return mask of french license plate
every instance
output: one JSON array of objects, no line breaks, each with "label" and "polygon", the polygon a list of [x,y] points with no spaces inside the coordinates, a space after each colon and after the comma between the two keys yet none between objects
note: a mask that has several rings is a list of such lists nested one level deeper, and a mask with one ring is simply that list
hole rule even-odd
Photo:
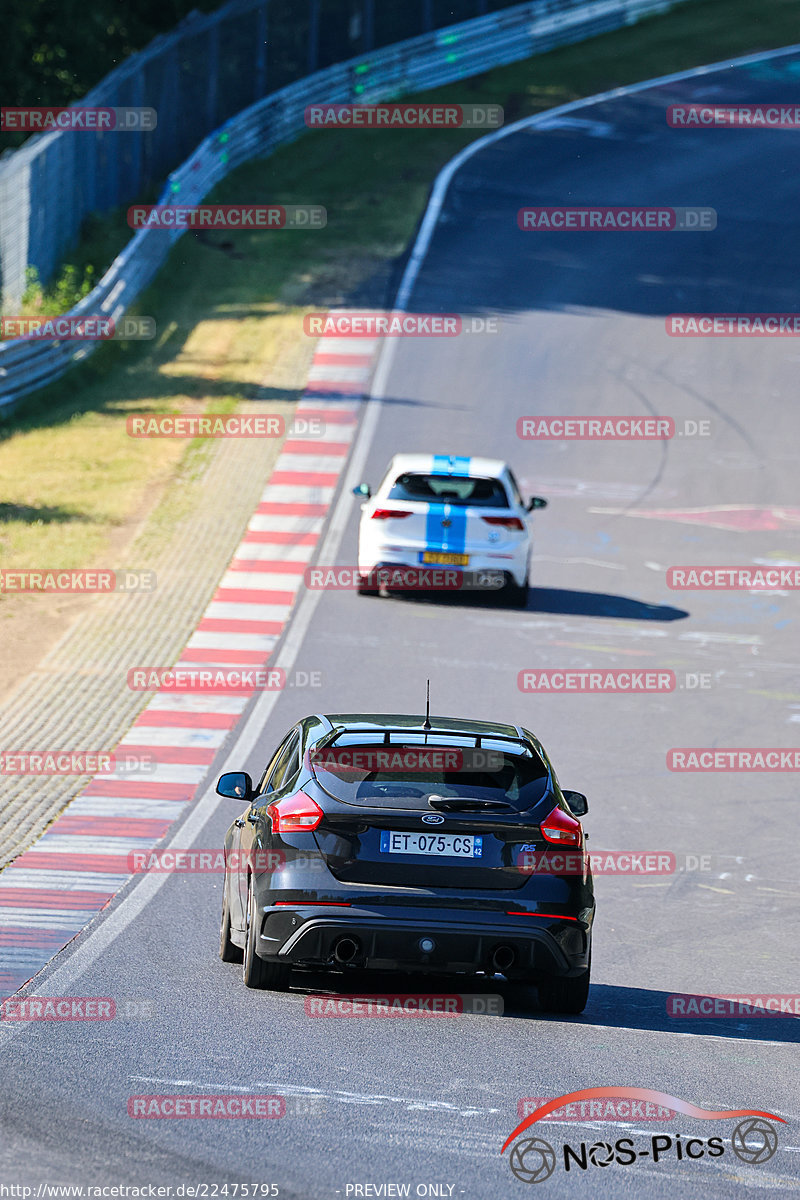
[{"label": "french license plate", "polygon": [[467,858],[480,858],[482,854],[482,836],[476,835],[438,834],[426,832],[411,832],[381,831],[380,840],[380,852],[392,854],[421,854]]},{"label": "french license plate", "polygon": [[466,567],[469,563],[469,555],[444,552],[437,552],[427,551],[421,553],[421,559],[422,563],[430,565],[444,565],[461,566]]}]

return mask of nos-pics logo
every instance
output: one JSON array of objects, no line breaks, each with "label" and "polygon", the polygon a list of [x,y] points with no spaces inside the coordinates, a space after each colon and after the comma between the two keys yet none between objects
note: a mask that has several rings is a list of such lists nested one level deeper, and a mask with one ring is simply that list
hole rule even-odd
[{"label": "nos-pics logo", "polygon": [[748,1164],[761,1164],[772,1158],[778,1147],[778,1135],[772,1121],[785,1123],[784,1119],[776,1114],[759,1110],[708,1110],[656,1090],[628,1087],[585,1088],[550,1100],[525,1118],[512,1132],[501,1149],[501,1155],[514,1143],[509,1158],[510,1170],[521,1183],[541,1183],[550,1178],[560,1165],[565,1172],[580,1172],[595,1168],[630,1165],[641,1160],[659,1162],[667,1159],[672,1163],[698,1161],[704,1158],[717,1158],[727,1153],[722,1137],[692,1138],[659,1134],[638,1141],[626,1136],[612,1141],[565,1143],[558,1151],[545,1139],[537,1135],[521,1137],[533,1125],[564,1105],[579,1101],[612,1097],[651,1102],[691,1117],[709,1120],[725,1120],[740,1118],[731,1135],[731,1149],[738,1159]]}]

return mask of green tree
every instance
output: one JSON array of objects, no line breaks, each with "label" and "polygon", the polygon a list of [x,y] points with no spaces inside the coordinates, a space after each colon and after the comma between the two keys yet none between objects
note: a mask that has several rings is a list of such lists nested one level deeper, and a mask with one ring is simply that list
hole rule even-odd
[{"label": "green tree", "polygon": [[[170,31],[193,10],[210,11],[220,6],[213,0],[136,0],[132,3],[108,0],[27,0],[23,3],[7,4],[3,16],[3,37],[0,41],[0,73],[3,106],[67,105],[81,98],[127,57],[146,46],[155,36]],[[1,133],[0,150],[20,145],[26,134]]]}]

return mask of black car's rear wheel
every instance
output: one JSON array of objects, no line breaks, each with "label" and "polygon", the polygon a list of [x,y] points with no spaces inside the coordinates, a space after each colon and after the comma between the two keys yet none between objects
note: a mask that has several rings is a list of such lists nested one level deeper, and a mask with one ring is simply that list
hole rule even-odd
[{"label": "black car's rear wheel", "polygon": [[220,933],[219,956],[223,962],[232,963],[241,963],[243,959],[243,950],[232,942],[231,937],[231,932],[229,899],[227,883],[223,881],[223,900]]},{"label": "black car's rear wheel", "polygon": [[577,1014],[582,1013],[588,1000],[591,973],[589,965],[579,976],[573,977],[548,976],[541,979],[538,985],[538,996],[541,1007],[549,1012],[569,1014]]},{"label": "black car's rear wheel", "polygon": [[291,969],[287,964],[268,962],[260,958],[255,951],[256,942],[258,935],[258,922],[255,916],[256,906],[253,879],[251,875],[248,892],[246,934],[246,941],[243,959],[243,981],[248,988],[262,990],[267,989],[281,991],[288,987]]},{"label": "black car's rear wheel", "polygon": [[366,574],[359,574],[358,586],[357,590],[359,595],[374,596],[378,596],[380,592],[379,586],[376,585],[375,571],[374,570]]}]

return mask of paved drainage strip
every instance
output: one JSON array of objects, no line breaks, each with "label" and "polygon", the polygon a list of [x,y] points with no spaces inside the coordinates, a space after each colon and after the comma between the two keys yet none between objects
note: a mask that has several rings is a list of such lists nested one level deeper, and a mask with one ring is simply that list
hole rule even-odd
[{"label": "paved drainage strip", "polygon": [[[131,851],[154,848],[190,803],[223,741],[252,699],[252,694],[176,693],[164,688],[156,694],[120,742],[116,753],[149,754],[158,762],[155,772],[96,775],[36,843],[0,872],[0,999],[19,990],[105,907],[131,876],[127,861]],[[350,450],[380,339],[330,337],[319,340],[295,417],[318,418],[324,423],[324,436],[312,439],[288,438],[242,540],[210,604],[175,667],[264,668],[283,630],[303,582],[303,573],[313,555]]]}]

